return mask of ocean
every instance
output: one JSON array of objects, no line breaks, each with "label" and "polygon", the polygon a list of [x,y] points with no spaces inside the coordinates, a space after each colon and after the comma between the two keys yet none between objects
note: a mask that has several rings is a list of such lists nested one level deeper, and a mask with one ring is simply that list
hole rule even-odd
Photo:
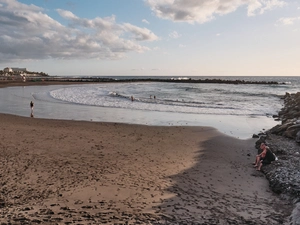
[{"label": "ocean", "polygon": [[272,116],[276,114],[283,106],[282,96],[287,92],[296,94],[300,89],[300,77],[202,77],[125,77],[107,77],[120,80],[125,79],[153,78],[158,79],[211,79],[257,81],[267,82],[276,81],[280,84],[248,84],[188,83],[142,82],[105,83],[69,85],[9,87],[0,89],[0,112],[23,116],[30,116],[30,109],[29,104],[31,100],[35,102],[34,115],[37,118],[78,120],[128,123],[132,124],[174,126],[211,126],[228,135],[243,139],[251,138],[252,134],[257,133],[275,126],[279,122],[274,120]]}]

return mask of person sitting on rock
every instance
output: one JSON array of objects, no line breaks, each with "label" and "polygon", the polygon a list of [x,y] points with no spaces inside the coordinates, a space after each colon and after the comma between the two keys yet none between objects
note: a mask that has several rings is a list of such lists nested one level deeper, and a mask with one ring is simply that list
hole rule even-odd
[{"label": "person sitting on rock", "polygon": [[276,160],[276,156],[275,155],[267,145],[266,147],[266,151],[267,149],[265,157],[260,161],[258,165],[257,170],[260,171],[262,166],[265,164],[270,164],[271,162]]},{"label": "person sitting on rock", "polygon": [[260,154],[256,155],[256,159],[254,163],[254,167],[257,167],[257,170],[260,170],[261,166],[262,165],[260,165],[262,161],[263,161],[266,156],[267,152],[267,148],[268,148],[265,143],[261,143],[260,148],[263,151]]},{"label": "person sitting on rock", "polygon": [[257,170],[258,171],[260,171],[263,164],[266,158],[267,152],[269,152],[269,147],[267,146],[266,145],[265,149],[266,150],[261,153],[262,155],[258,163]]},{"label": "person sitting on rock", "polygon": [[[275,155],[268,146],[265,145],[265,148],[261,154],[263,155],[261,156],[265,155],[263,156],[265,157],[261,157],[259,160],[257,164],[257,170],[260,171],[262,166],[265,164],[270,164],[271,162],[276,160],[276,156]],[[264,151],[265,153],[265,154],[263,153]]]}]

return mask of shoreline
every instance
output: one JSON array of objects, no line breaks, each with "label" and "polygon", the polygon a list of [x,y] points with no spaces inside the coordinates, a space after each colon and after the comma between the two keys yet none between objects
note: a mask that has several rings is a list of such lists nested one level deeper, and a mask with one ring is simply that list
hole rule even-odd
[{"label": "shoreline", "polygon": [[135,125],[111,123],[30,118],[0,114],[1,152],[0,156],[3,185],[0,190],[0,221],[19,223],[25,222],[60,223],[79,222],[83,224],[94,223],[125,223],[132,224],[141,223],[168,224],[193,223],[226,224],[231,223],[244,224],[248,223],[263,224],[286,224],[291,211],[290,205],[270,191],[267,180],[251,166],[255,154],[254,139],[241,140],[224,135],[210,127],[174,127]]},{"label": "shoreline", "polygon": [[[47,100],[35,100],[35,117],[40,118],[93,121],[112,122],[135,124],[143,124],[155,126],[159,125],[170,126],[211,126],[216,128],[223,133],[227,135],[242,139],[246,139],[251,138],[253,134],[259,133],[276,125],[277,123],[273,118],[266,116],[254,116],[232,115],[199,114],[170,112],[148,111],[121,108],[101,107],[95,107],[86,105],[68,104],[50,105]],[[43,89],[49,90],[57,85],[65,86],[70,85],[93,84],[89,82],[77,83],[79,82],[44,82],[26,82],[0,83],[0,88],[9,87],[13,87],[40,86],[41,88],[36,90],[34,88],[28,89],[16,89],[15,92],[7,91],[8,94],[14,94],[22,96],[22,98],[7,102],[5,98],[4,100],[1,113],[5,113],[22,116],[30,116],[27,106],[32,99],[31,92],[40,91],[43,86],[48,86]],[[2,92],[1,95],[5,96],[5,92]],[[55,111],[50,109],[55,107]],[[23,99],[27,99],[28,103]],[[18,105],[21,107],[16,107]]]},{"label": "shoreline", "polygon": [[6,80],[0,80],[0,88],[10,87],[21,86],[40,86],[57,85],[67,85],[82,84],[99,83],[97,82],[79,82],[61,81],[29,81],[25,82],[17,80],[18,81]]}]

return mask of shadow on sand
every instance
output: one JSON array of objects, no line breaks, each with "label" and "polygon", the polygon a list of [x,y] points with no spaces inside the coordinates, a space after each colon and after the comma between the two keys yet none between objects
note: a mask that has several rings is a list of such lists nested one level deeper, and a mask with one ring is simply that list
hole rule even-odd
[{"label": "shadow on sand", "polygon": [[256,150],[254,146],[255,139],[241,140],[226,136],[220,135],[202,143],[197,154],[196,164],[192,167],[180,173],[170,177],[174,183],[166,191],[173,194],[173,198],[165,199],[162,204],[157,207],[157,211],[163,215],[166,224],[274,224],[282,224],[286,222],[291,210],[288,203],[285,203],[269,190],[268,183],[263,174],[255,170],[252,165]]}]

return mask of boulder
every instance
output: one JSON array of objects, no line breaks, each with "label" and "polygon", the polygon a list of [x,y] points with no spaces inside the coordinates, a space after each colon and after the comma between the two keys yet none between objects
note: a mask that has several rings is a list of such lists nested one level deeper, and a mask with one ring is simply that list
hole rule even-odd
[{"label": "boulder", "polygon": [[300,130],[300,124],[296,124],[296,125],[289,126],[283,134],[285,137],[292,138],[296,139],[297,134]]},{"label": "boulder", "polygon": [[300,143],[300,131],[298,131],[296,135],[296,138],[295,139],[297,143]]}]

